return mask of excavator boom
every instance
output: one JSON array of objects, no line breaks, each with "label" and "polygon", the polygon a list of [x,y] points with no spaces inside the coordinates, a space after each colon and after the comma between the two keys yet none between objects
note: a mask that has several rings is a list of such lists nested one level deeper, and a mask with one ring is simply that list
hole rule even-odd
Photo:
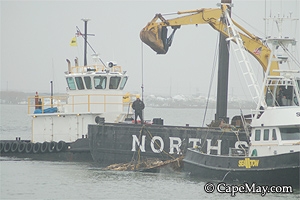
[{"label": "excavator boom", "polygon": [[[141,40],[156,52],[159,54],[166,54],[170,46],[171,46],[175,31],[183,25],[189,25],[208,24],[214,28],[214,29],[228,37],[227,29],[228,29],[226,21],[224,19],[224,9],[228,9],[225,5],[220,8],[215,8],[201,9],[186,11],[181,11],[177,12],[177,15],[184,15],[173,19],[166,19],[160,14],[156,14],[154,18],[141,30],[140,35]],[[250,54],[256,58],[263,68],[264,71],[266,71],[268,66],[269,56],[270,58],[271,51],[259,38],[249,32],[236,22],[232,20],[236,27],[240,29],[239,33],[246,49]],[[279,75],[279,73],[273,70],[279,70],[278,62],[272,62],[270,69],[270,75]],[[168,38],[168,31],[167,27],[172,27],[173,31],[171,35]]]}]

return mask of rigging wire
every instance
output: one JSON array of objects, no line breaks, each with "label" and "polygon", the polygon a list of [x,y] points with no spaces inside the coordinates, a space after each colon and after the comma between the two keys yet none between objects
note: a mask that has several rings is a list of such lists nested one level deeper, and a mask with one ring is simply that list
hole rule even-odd
[{"label": "rigging wire", "polygon": [[235,17],[239,18],[239,20],[243,21],[243,22],[256,31],[262,35],[265,35],[262,31],[256,28],[240,17],[234,13],[232,13]]},{"label": "rigging wire", "polygon": [[284,51],[291,57],[292,61],[294,61],[296,65],[296,66],[300,68],[300,63],[297,59],[289,50],[284,44],[281,43],[279,44]]},{"label": "rigging wire", "polygon": [[143,42],[141,42],[141,61],[142,75],[142,83],[141,87],[142,91],[142,101],[144,101],[144,65],[143,54],[144,56],[143,51]]},{"label": "rigging wire", "polygon": [[213,64],[213,66],[210,79],[209,90],[206,103],[204,115],[202,125],[203,128],[205,122],[208,106],[209,101],[210,97],[210,95],[212,87],[215,71],[216,68],[216,64],[218,56],[218,51],[216,50],[218,50],[217,46],[218,48],[219,39],[219,35],[217,35],[216,45],[215,50],[215,54]]},{"label": "rigging wire", "polygon": [[[86,43],[89,45],[90,49],[95,53],[93,54],[98,54],[96,52],[87,40],[86,39]],[[76,25],[76,28],[79,33],[78,35],[82,37],[84,39],[85,39],[84,35],[83,35],[80,30]],[[98,57],[99,61],[106,67],[105,63],[104,63],[100,57]]]}]

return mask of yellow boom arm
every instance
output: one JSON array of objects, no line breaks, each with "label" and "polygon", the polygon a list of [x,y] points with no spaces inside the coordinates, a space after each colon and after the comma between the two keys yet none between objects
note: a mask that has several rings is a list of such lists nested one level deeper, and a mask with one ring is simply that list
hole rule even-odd
[{"label": "yellow boom arm", "polygon": [[[166,54],[170,45],[171,45],[172,39],[176,29],[180,28],[181,25],[204,24],[209,24],[216,30],[228,37],[227,29],[228,29],[227,25],[222,19],[224,18],[223,13],[224,13],[223,9],[228,9],[224,5],[222,8],[210,9],[203,9],[179,12],[176,14],[180,15],[186,14],[181,17],[166,20],[161,14],[156,14],[154,18],[144,27],[140,33],[141,40],[159,54]],[[252,34],[245,29],[236,22],[232,20],[236,27],[240,29],[239,33],[246,49],[250,54],[256,58],[263,68],[264,71],[266,71],[268,66],[269,59],[271,51],[261,40],[261,39]],[[270,69],[270,75],[279,75],[279,73],[272,70],[279,69],[278,62],[272,61]],[[167,27],[169,26],[173,28],[173,32],[169,38],[167,38]]]}]

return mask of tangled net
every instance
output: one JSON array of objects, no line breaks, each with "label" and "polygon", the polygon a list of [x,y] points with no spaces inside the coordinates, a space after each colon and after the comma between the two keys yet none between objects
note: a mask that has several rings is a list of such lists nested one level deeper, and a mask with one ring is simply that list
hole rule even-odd
[{"label": "tangled net", "polygon": [[181,169],[182,165],[182,161],[183,157],[182,156],[177,158],[163,161],[158,159],[147,159],[139,162],[135,161],[129,162],[130,163],[125,163],[113,164],[108,166],[103,170],[125,171],[146,171],[151,170],[158,169],[165,166],[170,166],[173,170],[177,171]]}]

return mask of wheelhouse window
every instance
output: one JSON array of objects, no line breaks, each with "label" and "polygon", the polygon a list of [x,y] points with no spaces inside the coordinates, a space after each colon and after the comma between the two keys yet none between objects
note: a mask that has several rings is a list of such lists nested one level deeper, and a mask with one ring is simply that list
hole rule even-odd
[{"label": "wheelhouse window", "polygon": [[290,127],[292,128],[280,128],[281,138],[283,140],[300,140],[300,127],[294,128]]},{"label": "wheelhouse window", "polygon": [[110,78],[109,89],[117,89],[119,85],[121,77],[115,76],[116,77],[112,77]]},{"label": "wheelhouse window", "polygon": [[120,87],[121,90],[123,90],[126,84],[128,77],[124,77],[121,82]]},{"label": "wheelhouse window", "polygon": [[255,130],[255,141],[260,141],[261,131],[262,130]]},{"label": "wheelhouse window", "polygon": [[274,128],[272,131],[272,140],[277,140],[276,130]]},{"label": "wheelhouse window", "polygon": [[264,132],[263,140],[265,141],[269,140],[269,129],[265,129]]},{"label": "wheelhouse window", "polygon": [[68,86],[70,90],[76,90],[75,82],[74,81],[73,77],[68,77],[66,78]]},{"label": "wheelhouse window", "polygon": [[96,76],[95,75],[94,80],[95,89],[105,89],[106,87],[107,77],[103,76]]},{"label": "wheelhouse window", "polygon": [[87,89],[92,89],[92,85],[91,78],[87,76],[88,77],[84,77],[84,79],[85,85]]},{"label": "wheelhouse window", "polygon": [[81,77],[75,77],[76,84],[78,89],[81,90],[85,89],[84,86],[83,81]]}]

